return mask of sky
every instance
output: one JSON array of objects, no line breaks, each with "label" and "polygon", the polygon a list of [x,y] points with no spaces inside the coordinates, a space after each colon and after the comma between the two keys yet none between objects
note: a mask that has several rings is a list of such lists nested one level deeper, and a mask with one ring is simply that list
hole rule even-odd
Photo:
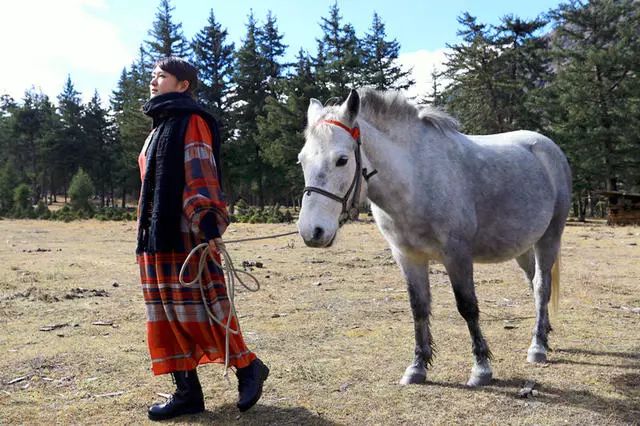
[{"label": "sky", "polygon": [[[106,104],[123,69],[132,63],[154,20],[160,0],[0,0],[0,37],[4,62],[0,67],[0,94],[7,93],[19,100],[27,89],[34,87],[55,99],[69,76],[85,102],[97,91]],[[559,5],[560,0],[447,0],[437,2],[430,0],[337,0],[343,23],[351,22],[360,38],[369,30],[374,12],[378,13],[386,27],[387,38],[397,40],[401,45],[399,61],[404,67],[413,67],[413,76],[417,83],[409,95],[424,95],[429,89],[431,72],[442,65],[447,44],[459,43],[456,32],[460,27],[456,18],[466,11],[483,23],[498,25],[500,17],[511,14],[521,18],[531,19]],[[259,23],[263,22],[269,10],[276,17],[278,28],[287,47],[287,59],[292,59],[301,48],[315,54],[316,39],[323,36],[319,24],[336,0],[172,0],[174,22],[182,23],[184,34],[189,40],[206,25],[210,10],[214,11],[217,21],[229,32],[229,40],[239,46],[246,32],[247,18],[251,10]]]}]

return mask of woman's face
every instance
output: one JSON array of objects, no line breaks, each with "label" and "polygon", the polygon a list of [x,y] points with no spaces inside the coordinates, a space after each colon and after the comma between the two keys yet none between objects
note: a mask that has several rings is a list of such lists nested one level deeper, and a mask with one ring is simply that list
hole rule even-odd
[{"label": "woman's face", "polygon": [[150,84],[150,97],[152,98],[158,95],[174,92],[184,92],[188,89],[189,83],[187,80],[180,81],[173,75],[163,70],[157,65],[152,72]]}]

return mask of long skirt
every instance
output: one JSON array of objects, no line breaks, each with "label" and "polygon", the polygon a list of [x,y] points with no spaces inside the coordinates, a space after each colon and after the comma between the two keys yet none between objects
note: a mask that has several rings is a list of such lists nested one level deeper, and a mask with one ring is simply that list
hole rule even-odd
[{"label": "long skirt", "polygon": [[[153,254],[143,253],[137,256],[139,265],[147,318],[147,339],[152,365],[152,370],[155,375],[190,370],[204,363],[224,363],[225,355],[225,329],[210,319],[206,311],[198,284],[188,287],[180,285],[179,278],[180,269],[188,253],[171,252]],[[203,283],[209,308],[216,318],[226,324],[229,313],[229,301],[222,271],[211,260],[203,274]],[[229,365],[239,368],[249,365],[255,356],[247,347],[241,334],[230,334]],[[187,282],[193,281],[196,272],[198,259],[194,255],[183,278]],[[231,323],[232,329],[239,329],[235,317]]]}]

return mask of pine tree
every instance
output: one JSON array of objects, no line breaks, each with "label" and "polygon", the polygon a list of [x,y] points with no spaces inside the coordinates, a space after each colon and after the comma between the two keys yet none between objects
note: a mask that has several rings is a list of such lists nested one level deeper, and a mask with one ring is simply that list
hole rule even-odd
[{"label": "pine tree", "polygon": [[306,113],[310,98],[319,98],[321,89],[316,85],[316,76],[313,70],[312,61],[308,53],[300,48],[293,73],[278,82],[277,92],[282,94],[280,98],[268,97],[265,106],[266,116],[259,117],[258,126],[261,141],[269,141],[263,145],[263,154],[264,158],[280,177],[272,182],[271,186],[272,192],[279,195],[274,201],[284,204],[289,204],[300,196],[304,184],[301,170],[297,162],[297,155],[304,143],[303,130],[306,124]]},{"label": "pine tree", "polygon": [[[266,79],[265,96],[262,109],[257,119],[258,123],[268,114],[266,107],[270,100],[280,103],[284,100],[282,92],[284,79],[282,75],[289,65],[281,63],[282,57],[285,53],[287,46],[282,43],[283,35],[278,32],[276,19],[269,10],[267,14],[265,23],[260,30],[258,40],[259,50],[263,59],[263,73]],[[268,203],[274,203],[273,197],[281,192],[283,183],[281,170],[277,170],[265,157],[265,152],[274,142],[272,138],[261,134],[258,125],[256,142],[258,150],[257,154],[262,164],[262,176],[261,193],[259,197],[259,205],[264,204],[265,198],[269,198]]]},{"label": "pine tree", "polygon": [[246,36],[236,55],[236,67],[233,80],[235,91],[233,101],[237,106],[234,111],[234,119],[236,123],[236,132],[226,151],[227,174],[230,178],[228,189],[232,189],[236,194],[255,195],[255,202],[262,207],[265,202],[267,179],[271,174],[268,166],[263,159],[257,125],[258,117],[264,114],[264,108],[267,96],[272,93],[278,76],[272,74],[279,72],[280,65],[276,64],[277,58],[284,49],[280,41],[282,37],[278,35],[274,20],[269,13],[267,19],[270,27],[268,35],[258,26],[252,12],[248,19]]},{"label": "pine tree", "polygon": [[465,12],[457,21],[464,27],[457,34],[463,38],[463,42],[449,47],[452,51],[447,57],[445,76],[450,82],[443,94],[446,100],[446,108],[459,118],[465,131],[471,133],[496,133],[525,128],[533,130],[542,128],[542,121],[535,102],[537,91],[545,85],[550,77],[545,51],[546,41],[536,34],[546,23],[540,19],[525,21],[509,16],[502,18],[502,24],[495,28],[477,22],[475,17]]},{"label": "pine tree", "polygon": [[151,39],[145,42],[148,51],[154,61],[163,57],[174,56],[183,58],[187,58],[189,54],[189,45],[187,40],[183,34],[181,23],[173,23],[172,12],[176,9],[170,5],[170,0],[161,0],[153,24],[152,29],[147,32]]},{"label": "pine tree", "polygon": [[637,1],[631,0],[610,1],[606,0],[593,0],[589,2],[576,1],[561,5],[549,15],[554,19],[553,53],[558,71],[552,89],[549,119],[551,132],[568,153],[574,173],[575,188],[579,190],[590,190],[603,187],[609,190],[617,190],[621,184],[625,188],[631,189],[640,183],[640,76],[637,71],[640,67],[640,12]]},{"label": "pine tree", "polygon": [[263,206],[270,190],[281,179],[263,157],[263,150],[271,141],[260,136],[258,128],[259,117],[264,116],[266,99],[270,96],[278,100],[281,75],[284,67],[279,60],[286,48],[278,31],[276,21],[272,14],[268,13],[264,27],[259,27],[251,11],[248,19],[246,36],[236,54],[236,64],[233,80],[235,89],[233,100],[235,106],[233,119],[236,124],[235,133],[224,153],[227,170],[227,194],[233,191],[232,204],[238,195],[251,196],[258,205]]},{"label": "pine tree", "polygon": [[358,40],[356,36],[354,27],[350,24],[341,25],[342,18],[336,1],[330,8],[328,19],[323,17],[320,25],[323,32],[323,38],[318,40],[319,50],[323,55],[323,63],[317,65],[319,81],[325,85],[331,97],[343,98],[350,88],[354,88],[360,79],[361,67],[361,60],[358,49]]},{"label": "pine tree", "polygon": [[419,104],[426,104],[431,105],[435,107],[440,108],[444,107],[445,101],[443,95],[442,82],[441,84],[442,73],[437,70],[435,65],[432,70],[430,75],[431,79],[431,84],[430,91],[419,100]]},{"label": "pine tree", "polygon": [[15,102],[14,98],[7,94],[5,94],[0,96],[0,168],[7,160],[8,153],[13,142],[11,134],[13,123],[13,115],[17,107],[17,103]]},{"label": "pine tree", "polygon": [[234,43],[227,43],[228,32],[216,21],[213,10],[211,9],[207,24],[193,39],[192,48],[194,55],[194,64],[198,70],[199,86],[197,93],[198,100],[218,119],[220,126],[222,141],[226,141],[229,137],[229,133],[231,129],[230,113],[231,105],[231,81],[233,73],[235,48]]},{"label": "pine tree", "polygon": [[259,49],[264,60],[264,74],[272,80],[280,77],[283,70],[283,65],[279,62],[286,51],[287,46],[282,43],[283,35],[278,32],[276,19],[269,10],[265,23],[262,27],[258,39]]},{"label": "pine tree", "polygon": [[11,117],[7,131],[9,132],[11,141],[7,146],[6,153],[6,158],[15,164],[18,177],[21,182],[28,182],[32,184],[36,179],[36,175],[38,172],[38,160],[39,140],[42,136],[45,118],[42,113],[41,106],[44,101],[48,102],[48,98],[44,94],[36,92],[33,88],[26,91],[20,106],[13,107]]},{"label": "pine tree", "polygon": [[[138,155],[151,127],[151,120],[142,113],[142,107],[148,98],[148,85],[150,80],[149,67],[142,47],[138,60],[132,63],[129,71],[124,69],[118,82],[117,87],[112,96],[111,102],[114,115],[114,119],[117,129],[115,136],[112,154],[116,156],[114,178],[120,192],[122,207],[126,206],[127,194],[136,194],[140,187],[140,181],[137,162]],[[114,198],[112,193],[110,198]]]},{"label": "pine tree", "polygon": [[[17,106],[14,99],[10,95],[7,94],[0,96],[0,168],[6,163],[8,162],[8,153],[13,139],[10,134],[12,126],[13,117],[12,114]],[[2,210],[2,206],[0,204],[0,211]]]},{"label": "pine tree", "polygon": [[49,147],[59,134],[59,118],[52,103],[47,96],[34,90],[28,90],[25,94],[22,104],[12,108],[11,125],[12,142],[6,153],[17,166],[19,181],[31,184],[32,195],[34,200],[39,200],[44,192],[55,190],[48,183],[48,173],[53,172],[52,160],[59,157],[61,153],[49,152]]},{"label": "pine tree", "polygon": [[83,135],[81,125],[81,118],[83,113],[83,109],[80,98],[80,94],[75,88],[71,80],[70,76],[68,76],[63,90],[58,97],[58,108],[61,124],[60,130],[54,142],[54,146],[49,149],[53,157],[54,163],[58,167],[60,182],[63,188],[65,200],[67,202],[67,190],[72,176],[78,168],[84,165],[88,157],[86,154],[86,145]]},{"label": "pine tree", "polygon": [[256,169],[259,160],[256,155],[257,144],[256,137],[256,120],[261,111],[261,100],[265,95],[264,78],[262,74],[263,67],[257,40],[259,30],[252,11],[246,25],[246,35],[235,55],[235,66],[232,82],[234,89],[231,102],[235,105],[231,118],[235,124],[233,134],[228,144],[223,145],[223,160],[224,189],[232,205],[239,196],[247,197],[251,194],[253,185],[256,179]]},{"label": "pine tree", "polygon": [[548,44],[547,37],[537,35],[549,22],[540,18],[527,21],[510,15],[501,18],[501,23],[496,29],[496,35],[495,44],[501,48],[499,61],[502,65],[502,71],[496,80],[500,91],[504,114],[504,128],[508,130],[525,129],[542,131],[541,106],[536,105],[539,93],[552,78],[550,67],[550,58],[548,54]]},{"label": "pine tree", "polygon": [[361,77],[361,84],[373,87],[379,90],[386,90],[390,89],[395,90],[408,88],[415,84],[414,80],[410,78],[411,74],[411,70],[404,70],[397,62],[399,54],[400,45],[395,39],[387,42],[386,35],[385,26],[377,13],[374,13],[370,32],[366,34],[362,41],[360,50],[362,57],[362,63],[363,69]]},{"label": "pine tree", "polygon": [[12,162],[8,161],[0,168],[0,215],[6,215],[13,209],[14,201],[14,188],[19,185],[20,182],[18,178],[17,173]]},{"label": "pine tree", "polygon": [[498,53],[494,48],[494,39],[486,25],[478,23],[476,18],[467,13],[458,18],[458,23],[464,27],[457,31],[458,36],[462,36],[463,40],[461,44],[446,46],[453,52],[447,55],[446,69],[444,74],[451,82],[447,87],[445,96],[447,100],[446,105],[448,110],[458,117],[462,125],[463,130],[469,133],[497,133],[503,131],[503,122],[498,89],[495,84],[494,77],[499,71],[497,59]]},{"label": "pine tree", "polygon": [[92,161],[88,163],[89,169],[87,169],[93,181],[97,186],[101,201],[101,206],[105,206],[108,188],[111,186],[111,180],[113,173],[113,139],[112,128],[109,122],[108,117],[109,111],[102,107],[100,97],[96,90],[92,98],[85,108],[81,123],[87,144],[89,149],[88,153],[89,157]]},{"label": "pine tree", "polygon": [[316,40],[317,43],[316,56],[311,58],[311,66],[313,67],[316,80],[315,84],[319,93],[318,99],[322,99],[327,100],[331,97],[326,78],[326,74],[325,71],[327,63],[326,59],[325,46],[323,40]]}]

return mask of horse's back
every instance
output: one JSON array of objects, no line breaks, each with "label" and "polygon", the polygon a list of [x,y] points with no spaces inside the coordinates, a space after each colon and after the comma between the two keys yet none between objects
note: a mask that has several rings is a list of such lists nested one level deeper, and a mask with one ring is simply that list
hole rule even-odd
[{"label": "horse's back", "polygon": [[475,200],[476,210],[477,232],[474,240],[474,253],[479,261],[494,261],[513,257],[531,246],[546,230],[555,217],[567,216],[569,206],[571,186],[569,168],[565,157],[559,147],[548,138],[535,132],[525,131],[482,136],[466,136],[472,143],[469,147],[469,169],[471,175],[467,177],[472,183],[472,196]]},{"label": "horse's back", "polygon": [[510,162],[532,156],[542,165],[556,193],[561,197],[570,197],[571,189],[571,173],[566,157],[562,151],[551,139],[537,132],[521,130],[511,132],[488,135],[465,135],[479,147],[496,154],[496,160]]}]

